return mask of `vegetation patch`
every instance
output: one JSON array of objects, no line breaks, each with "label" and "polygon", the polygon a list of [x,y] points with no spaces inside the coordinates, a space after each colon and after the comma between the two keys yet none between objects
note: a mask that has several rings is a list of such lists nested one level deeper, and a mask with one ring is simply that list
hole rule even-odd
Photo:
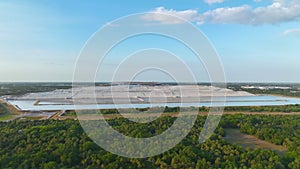
[{"label": "vegetation patch", "polygon": [[0,121],[5,121],[9,120],[15,116],[12,114],[11,113],[4,103],[0,103]]}]

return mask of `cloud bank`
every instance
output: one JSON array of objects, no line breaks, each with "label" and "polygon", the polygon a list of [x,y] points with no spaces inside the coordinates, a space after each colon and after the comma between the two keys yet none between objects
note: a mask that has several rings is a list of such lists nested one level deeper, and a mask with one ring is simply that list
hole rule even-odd
[{"label": "cloud bank", "polygon": [[[254,8],[248,5],[239,6],[235,7],[228,7],[218,8],[201,13],[196,10],[190,9],[188,10],[178,11],[171,9],[166,9],[163,7],[159,7],[149,12],[154,12],[146,15],[142,19],[148,20],[155,21],[159,22],[163,24],[179,24],[183,22],[182,20],[174,19],[174,17],[169,17],[165,15],[159,15],[161,14],[174,15],[184,19],[190,22],[195,22],[199,24],[209,23],[220,24],[234,24],[253,25],[274,24],[278,24],[286,22],[296,21],[300,21],[300,0],[274,0],[270,5]],[[218,1],[216,0],[210,0],[213,1]]]},{"label": "cloud bank", "polygon": [[205,2],[209,4],[220,3],[224,2],[226,0],[204,0]]},{"label": "cloud bank", "polygon": [[300,28],[298,29],[289,29],[283,32],[284,36],[285,35],[295,34],[300,35]]}]

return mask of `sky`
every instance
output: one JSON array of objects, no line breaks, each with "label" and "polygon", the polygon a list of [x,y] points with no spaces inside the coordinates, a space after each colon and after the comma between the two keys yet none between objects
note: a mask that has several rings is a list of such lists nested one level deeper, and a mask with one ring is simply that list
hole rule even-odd
[{"label": "sky", "polygon": [[[119,18],[138,13],[152,12],[178,16],[191,23],[205,35],[214,47],[222,63],[226,77],[227,82],[300,82],[300,37],[300,0],[246,0],[242,1],[230,0],[150,0],[146,1],[130,0],[123,1],[119,0],[102,1],[56,0],[46,0],[42,1],[36,0],[12,0],[8,1],[0,1],[0,82],[68,82],[72,81],[77,59],[85,44],[97,30]],[[190,52],[179,44],[163,37],[147,36],[132,38],[118,48],[108,54],[107,59],[101,69],[107,73],[97,75],[95,81],[108,80],[113,68],[106,68],[110,65],[120,61],[122,57],[132,54],[136,50],[140,50],[144,48],[159,48],[170,50],[179,55],[180,59],[185,60],[192,69],[199,69],[199,73],[204,78],[199,78],[199,82],[208,80],[206,76],[201,74],[204,70],[200,65],[196,65],[193,60],[189,60]],[[165,25],[177,26],[183,24],[171,18],[158,16],[153,13],[144,18]],[[164,75],[158,75],[154,73],[148,72],[144,74],[153,81],[158,80],[169,79]],[[146,53],[143,57],[151,59]],[[146,46],[141,44],[147,40]]]}]

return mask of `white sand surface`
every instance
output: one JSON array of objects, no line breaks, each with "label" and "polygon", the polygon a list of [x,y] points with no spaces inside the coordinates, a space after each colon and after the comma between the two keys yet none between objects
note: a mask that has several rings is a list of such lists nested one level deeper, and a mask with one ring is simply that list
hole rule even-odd
[{"label": "white sand surface", "polygon": [[[180,98],[189,98],[190,101],[197,101],[197,99],[202,99],[206,98],[209,100],[213,94],[213,96],[224,96],[224,92],[228,96],[237,96],[235,97],[244,96],[255,96],[247,92],[241,91],[234,91],[229,89],[216,87],[212,86],[194,85],[159,85],[155,86],[147,85],[126,85],[122,85],[106,86],[91,86],[79,87],[71,89],[63,89],[55,90],[50,92],[30,93],[20,96],[16,97],[12,97],[12,99],[17,100],[35,100],[55,102],[55,101],[62,102],[69,102],[75,100],[84,104],[91,103],[93,99],[96,99],[98,103],[113,103],[112,98],[116,102],[124,103],[129,100],[136,103],[139,102],[180,102]],[[187,100],[183,102],[189,102]]]}]

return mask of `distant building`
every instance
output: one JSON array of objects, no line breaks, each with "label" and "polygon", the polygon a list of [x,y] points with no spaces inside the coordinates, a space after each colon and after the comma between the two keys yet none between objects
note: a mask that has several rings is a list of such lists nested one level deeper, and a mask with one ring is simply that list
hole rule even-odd
[{"label": "distant building", "polygon": [[246,85],[248,86],[241,86],[242,89],[253,89],[266,90],[275,89],[279,89],[286,90],[291,89],[291,87],[277,86],[252,86]]}]

